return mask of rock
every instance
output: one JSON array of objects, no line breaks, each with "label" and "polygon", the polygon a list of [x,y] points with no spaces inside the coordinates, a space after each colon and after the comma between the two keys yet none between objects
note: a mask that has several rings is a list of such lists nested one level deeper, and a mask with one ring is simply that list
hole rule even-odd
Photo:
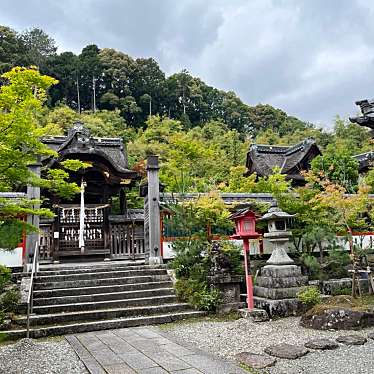
[{"label": "rock", "polygon": [[276,363],[276,359],[272,357],[270,357],[266,355],[250,353],[251,352],[242,352],[236,355],[235,354],[236,361],[237,360],[241,363],[246,365],[254,369],[263,369],[272,366]]},{"label": "rock", "polygon": [[321,350],[330,350],[338,348],[339,346],[337,343],[331,340],[324,338],[316,338],[318,339],[313,339],[304,344],[306,348]]},{"label": "rock", "polygon": [[346,308],[333,308],[316,312],[316,314],[309,312],[301,317],[300,324],[304,327],[322,330],[341,330],[339,329],[345,330],[360,329],[372,326],[374,326],[374,312],[357,311]]},{"label": "rock", "polygon": [[370,332],[372,333],[368,333],[368,337],[369,339],[373,339],[374,341],[374,332]]},{"label": "rock", "polygon": [[247,319],[251,320],[253,322],[264,322],[269,320],[269,317],[266,311],[262,309],[260,309],[254,308],[254,309],[250,311],[247,309],[240,309],[239,312],[241,317]]},{"label": "rock", "polygon": [[361,336],[357,335],[348,335],[344,336],[339,336],[336,340],[339,342],[350,346],[351,345],[362,345],[366,343],[367,341],[367,339]]},{"label": "rock", "polygon": [[279,357],[277,358],[292,359],[296,359],[305,355],[309,352],[308,350],[303,347],[293,345],[285,343],[282,344],[276,345],[275,345],[265,348],[264,352],[272,356]]}]

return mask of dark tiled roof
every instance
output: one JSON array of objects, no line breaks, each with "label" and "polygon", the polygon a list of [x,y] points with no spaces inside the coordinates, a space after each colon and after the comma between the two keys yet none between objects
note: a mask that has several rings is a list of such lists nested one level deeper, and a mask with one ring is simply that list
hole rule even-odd
[{"label": "dark tiled roof", "polygon": [[248,170],[246,174],[251,174],[255,172],[260,176],[266,176],[272,174],[274,167],[278,167],[281,169],[281,173],[290,175],[297,176],[304,167],[307,166],[312,159],[321,153],[314,139],[309,138],[293,146],[282,146],[266,145],[252,144],[247,155],[247,161],[246,165]]},{"label": "dark tiled roof", "polygon": [[[128,164],[127,155],[121,138],[100,138],[92,137],[87,129],[80,123],[76,123],[73,128],[70,129],[67,136],[61,136],[47,137],[43,139],[43,143],[58,153],[60,157],[69,157],[69,155],[80,155],[100,157],[104,159],[120,174],[126,174],[135,177],[136,173],[128,169]],[[53,160],[48,161],[53,162]]]},{"label": "dark tiled roof", "polygon": [[367,170],[369,167],[373,167],[374,165],[374,152],[372,151],[353,156],[359,163],[359,172],[363,172]]}]

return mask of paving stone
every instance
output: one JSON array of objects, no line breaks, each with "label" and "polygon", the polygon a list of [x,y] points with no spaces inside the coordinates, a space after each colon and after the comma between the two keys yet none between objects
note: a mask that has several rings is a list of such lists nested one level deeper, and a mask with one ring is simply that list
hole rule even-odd
[{"label": "paving stone", "polygon": [[90,374],[106,374],[106,372],[100,364],[91,356],[91,358],[83,358],[82,360],[84,364],[88,370]]},{"label": "paving stone", "polygon": [[161,350],[161,351],[148,354],[149,357],[165,369],[169,371],[187,369],[191,367],[191,365],[182,360],[170,353]]},{"label": "paving stone", "polygon": [[139,351],[142,352],[157,352],[159,351],[159,347],[155,342],[150,339],[139,339],[137,340],[133,340],[129,343]]},{"label": "paving stone", "polygon": [[339,346],[337,343],[331,340],[324,338],[316,338],[318,339],[313,339],[304,344],[306,348],[307,348],[319,350],[330,350],[338,348]]},{"label": "paving stone", "polygon": [[91,352],[94,351],[100,351],[106,348],[105,344],[100,340],[93,334],[80,334],[82,335],[77,335],[77,337],[80,342],[87,350]]},{"label": "paving stone", "polygon": [[373,339],[374,341],[374,332],[370,332],[369,334],[368,332],[368,337],[369,339]]},{"label": "paving stone", "polygon": [[248,374],[248,372],[238,367],[226,362],[219,360],[211,358],[209,356],[201,354],[194,354],[183,357],[183,360],[189,363],[193,367],[199,370],[205,374],[229,374],[227,373],[234,374]]},{"label": "paving stone", "polygon": [[121,364],[119,364],[107,366],[104,367],[107,373],[110,374],[136,374],[136,371],[131,368],[127,365],[123,363]]},{"label": "paving stone", "polygon": [[138,372],[138,373],[143,374],[169,374],[170,372],[160,367],[154,367],[152,368],[146,369],[139,371]]},{"label": "paving stone", "polygon": [[112,350],[116,353],[137,353],[138,351],[126,341],[114,334],[110,334],[106,333],[108,334],[102,334],[98,336],[100,340],[104,343]]},{"label": "paving stone", "polygon": [[202,372],[194,368],[190,368],[190,369],[174,371],[170,372],[173,374],[201,374]]},{"label": "paving stone", "polygon": [[309,352],[309,351],[304,348],[304,347],[292,345],[291,344],[283,343],[284,344],[273,345],[266,348],[265,348],[264,352],[272,356],[279,357],[277,358],[292,359],[296,359],[305,355]]},{"label": "paving stone", "polygon": [[339,342],[350,346],[351,345],[362,345],[366,343],[367,341],[367,339],[361,336],[352,334],[352,335],[339,336],[336,340]]},{"label": "paving stone", "polygon": [[131,367],[135,369],[145,369],[155,367],[159,365],[154,361],[149,358],[145,355],[139,352],[140,353],[132,354],[121,354],[119,355],[124,362]]},{"label": "paving stone", "polygon": [[273,366],[276,362],[275,358],[260,354],[256,354],[248,352],[242,352],[238,354],[235,357],[239,362],[244,364],[252,368],[257,369],[263,369],[267,367]]},{"label": "paving stone", "polygon": [[170,342],[170,343],[163,345],[162,348],[166,351],[171,353],[177,356],[184,356],[194,354],[195,352],[180,345],[171,341]]},{"label": "paving stone", "polygon": [[72,335],[68,336],[65,337],[65,338],[70,344],[73,348],[80,359],[92,357],[88,350],[84,347],[76,337]]},{"label": "paving stone", "polygon": [[106,348],[100,351],[91,351],[92,354],[97,361],[103,366],[116,364],[123,363],[124,361],[120,356],[115,354],[113,351],[106,347]]},{"label": "paving stone", "polygon": [[162,337],[161,336],[161,335],[153,331],[148,328],[137,328],[133,330],[141,336],[149,339],[158,338]]}]

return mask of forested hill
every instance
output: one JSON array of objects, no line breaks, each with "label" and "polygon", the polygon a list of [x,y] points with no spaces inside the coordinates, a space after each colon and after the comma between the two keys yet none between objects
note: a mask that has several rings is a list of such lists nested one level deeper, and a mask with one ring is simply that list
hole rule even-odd
[{"label": "forested hill", "polygon": [[39,29],[31,29],[19,34],[7,26],[0,26],[0,72],[4,72],[17,65],[26,66],[37,65],[42,73],[55,77],[60,81],[50,92],[50,106],[65,104],[75,110],[87,111],[93,108],[111,110],[117,109],[126,122],[128,126],[136,128],[143,126],[149,114],[157,114],[181,121],[186,129],[214,120],[224,122],[230,129],[234,129],[253,138],[265,130],[270,130],[281,136],[300,130],[309,129],[313,126],[288,115],[283,111],[268,105],[251,106],[246,104],[233,92],[226,92],[207,85],[200,79],[192,76],[185,70],[167,77],[153,58],[134,58],[122,52],[109,48],[100,49],[95,45],[87,45],[78,56],[71,52],[57,53],[57,47],[53,38]]}]

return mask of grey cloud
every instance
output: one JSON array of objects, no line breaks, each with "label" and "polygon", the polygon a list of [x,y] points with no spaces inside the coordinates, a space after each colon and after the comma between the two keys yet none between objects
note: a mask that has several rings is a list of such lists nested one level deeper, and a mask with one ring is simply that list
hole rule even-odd
[{"label": "grey cloud", "polygon": [[41,0],[19,1],[1,1],[0,22],[21,30],[28,27],[37,26],[42,28],[56,39],[62,50],[72,50],[77,53],[87,44],[95,43],[102,47],[112,47],[134,56],[151,56],[158,60],[162,68],[169,74],[185,68],[215,87],[234,91],[248,104],[269,103],[305,120],[331,126],[335,114],[346,116],[355,112],[354,100],[374,96],[374,22],[374,4],[363,0],[304,0],[185,0],[181,1],[165,0],[67,0],[63,1]]}]

